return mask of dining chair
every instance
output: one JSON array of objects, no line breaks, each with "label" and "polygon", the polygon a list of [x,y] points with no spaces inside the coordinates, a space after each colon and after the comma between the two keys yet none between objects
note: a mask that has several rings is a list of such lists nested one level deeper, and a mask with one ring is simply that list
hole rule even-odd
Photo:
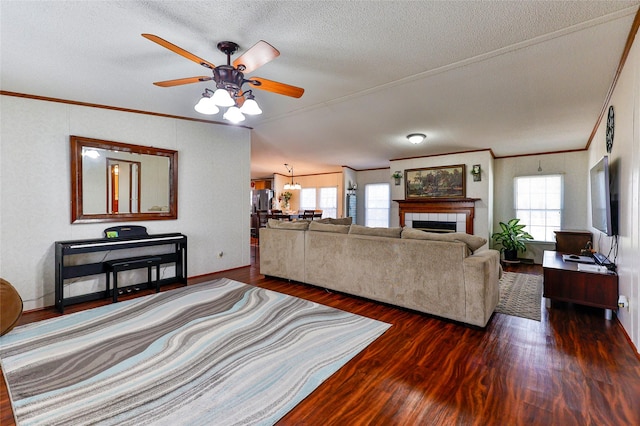
[{"label": "dining chair", "polygon": [[257,212],[258,216],[258,222],[259,228],[266,227],[266,226],[268,219],[268,211],[266,210],[260,210]]}]

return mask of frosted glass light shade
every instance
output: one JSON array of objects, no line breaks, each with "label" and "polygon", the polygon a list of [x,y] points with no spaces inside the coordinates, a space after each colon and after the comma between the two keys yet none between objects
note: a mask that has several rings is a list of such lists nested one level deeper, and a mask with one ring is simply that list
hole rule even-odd
[{"label": "frosted glass light shade", "polygon": [[257,103],[254,99],[247,99],[244,103],[240,109],[241,112],[248,115],[257,115],[262,114],[262,111]]},{"label": "frosted glass light shade", "polygon": [[422,134],[411,134],[407,136],[408,140],[413,144],[418,144],[422,142],[426,139],[426,135]]},{"label": "frosted glass light shade", "polygon": [[244,121],[245,117],[237,106],[232,106],[227,110],[223,116],[223,118],[228,120],[234,123],[238,123]]},{"label": "frosted glass light shade", "polygon": [[292,184],[294,183],[286,183],[283,188],[285,189],[283,190],[299,190],[301,189],[301,185],[298,183]]},{"label": "frosted glass light shade", "polygon": [[231,97],[228,91],[219,87],[214,93],[212,97],[213,103],[218,106],[227,107],[235,105],[235,101]]},{"label": "frosted glass light shade", "polygon": [[202,97],[198,103],[193,107],[196,111],[202,114],[210,115],[218,113],[219,109],[212,100],[212,98],[206,97]]}]

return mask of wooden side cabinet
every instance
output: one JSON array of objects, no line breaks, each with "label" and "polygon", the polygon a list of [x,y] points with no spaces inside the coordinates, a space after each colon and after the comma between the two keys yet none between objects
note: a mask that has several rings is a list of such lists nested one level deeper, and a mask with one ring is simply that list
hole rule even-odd
[{"label": "wooden side cabinet", "polygon": [[548,299],[569,302],[606,309],[605,316],[610,319],[612,310],[617,309],[618,291],[618,276],[614,273],[604,274],[578,271],[578,262],[563,261],[562,253],[554,251],[545,251],[543,261],[544,292],[543,296]]},{"label": "wooden side cabinet", "polygon": [[559,252],[579,255],[586,246],[588,242],[592,242],[592,234],[588,231],[581,231],[577,230],[573,231],[569,230],[561,230],[559,231],[554,231],[556,239],[556,251]]}]

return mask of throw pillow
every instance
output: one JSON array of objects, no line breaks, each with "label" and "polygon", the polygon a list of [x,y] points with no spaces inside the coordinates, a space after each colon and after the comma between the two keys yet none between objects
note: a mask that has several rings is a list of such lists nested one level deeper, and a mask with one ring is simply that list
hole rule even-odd
[{"label": "throw pillow", "polygon": [[379,227],[369,227],[353,224],[350,228],[349,234],[367,235],[374,236],[386,237],[391,238],[400,238],[401,236],[402,228],[398,227],[385,228]]},{"label": "throw pillow", "polygon": [[486,239],[481,237],[464,233],[437,233],[425,232],[417,229],[405,228],[402,232],[402,238],[442,241],[449,242],[460,242],[465,243],[472,252],[483,246],[487,241]]},{"label": "throw pillow", "polygon": [[460,241],[466,243],[469,248],[473,251],[475,251],[487,243],[487,239],[474,235],[463,233],[453,233],[444,235],[451,235],[452,240],[456,241]]}]

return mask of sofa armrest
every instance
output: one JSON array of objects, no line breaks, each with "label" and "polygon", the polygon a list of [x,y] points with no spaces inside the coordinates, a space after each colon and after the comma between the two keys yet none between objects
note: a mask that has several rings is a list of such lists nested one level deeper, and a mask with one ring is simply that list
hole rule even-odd
[{"label": "sofa armrest", "polygon": [[297,230],[266,228],[260,228],[259,233],[260,265],[260,273],[266,275],[273,276],[296,281],[304,282],[305,274],[305,237],[306,231],[302,230]]},{"label": "sofa armrest", "polygon": [[491,249],[487,249],[478,251],[472,255],[464,259],[463,263],[465,282],[466,310],[466,315],[469,323],[483,327],[487,324],[497,305],[500,297],[499,292],[500,256],[499,251]]}]

